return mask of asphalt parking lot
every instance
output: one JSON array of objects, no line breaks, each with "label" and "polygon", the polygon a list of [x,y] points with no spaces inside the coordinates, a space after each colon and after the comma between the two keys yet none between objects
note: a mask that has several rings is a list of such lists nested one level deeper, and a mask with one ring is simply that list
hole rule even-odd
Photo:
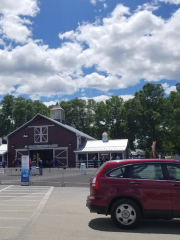
[{"label": "asphalt parking lot", "polygon": [[163,220],[150,221],[150,220],[143,221],[137,229],[128,231],[118,229],[111,221],[109,216],[98,215],[94,213],[90,213],[85,204],[87,195],[89,194],[89,190],[87,187],[83,188],[77,187],[62,187],[40,186],[28,186],[6,185],[0,185],[0,240],[42,240],[60,240],[82,239],[95,240],[113,240],[117,239],[130,240],[130,239],[137,240],[150,240],[154,239],[173,240],[180,239],[180,220],[165,221]]}]

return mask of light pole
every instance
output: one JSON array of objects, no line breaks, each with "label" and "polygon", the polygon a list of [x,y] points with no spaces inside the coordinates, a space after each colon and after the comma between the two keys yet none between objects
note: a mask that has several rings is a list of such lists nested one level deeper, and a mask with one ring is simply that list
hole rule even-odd
[{"label": "light pole", "polygon": [[27,127],[24,132],[24,133],[23,137],[26,138],[27,138],[27,146],[24,147],[27,149],[28,153],[29,156],[29,136],[28,127]]}]

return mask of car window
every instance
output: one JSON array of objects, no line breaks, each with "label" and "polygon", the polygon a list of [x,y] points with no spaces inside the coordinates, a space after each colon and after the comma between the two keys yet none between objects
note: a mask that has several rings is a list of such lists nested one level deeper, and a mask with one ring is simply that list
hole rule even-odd
[{"label": "car window", "polygon": [[129,176],[129,174],[130,166],[124,166],[113,170],[106,174],[107,177],[118,178],[128,178]]},{"label": "car window", "polygon": [[142,179],[160,180],[163,180],[163,175],[162,168],[160,164],[150,164],[144,163],[146,164],[140,164],[132,165],[131,174],[131,178]]},{"label": "car window", "polygon": [[167,168],[169,176],[169,179],[172,180],[176,181],[180,181],[180,165],[176,164],[167,164]]},{"label": "car window", "polygon": [[104,162],[92,175],[92,177],[96,176],[100,170],[104,167],[105,164],[106,166],[106,162]]}]

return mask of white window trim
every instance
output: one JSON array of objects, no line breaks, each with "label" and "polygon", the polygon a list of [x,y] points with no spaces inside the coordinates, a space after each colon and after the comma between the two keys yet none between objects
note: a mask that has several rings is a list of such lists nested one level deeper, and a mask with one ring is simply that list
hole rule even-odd
[{"label": "white window trim", "polygon": [[[36,126],[38,127],[34,127],[34,143],[47,143],[48,141],[48,127],[46,126]],[[46,134],[43,134],[43,133],[46,129]],[[44,136],[46,136],[46,140],[43,139]],[[37,134],[36,131],[40,132],[39,133],[40,134]],[[38,136],[39,135],[39,137],[37,141],[37,136]],[[41,130],[44,128],[44,131]],[[40,131],[39,130],[40,128]]]}]

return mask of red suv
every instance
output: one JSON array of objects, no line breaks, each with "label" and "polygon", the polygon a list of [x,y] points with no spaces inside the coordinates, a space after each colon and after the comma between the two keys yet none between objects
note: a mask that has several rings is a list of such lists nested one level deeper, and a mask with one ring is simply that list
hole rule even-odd
[{"label": "red suv", "polygon": [[180,218],[180,162],[173,160],[163,160],[159,159],[155,160],[133,159],[130,160],[120,160],[110,161],[103,164],[92,177],[90,181],[90,194],[87,198],[87,202],[86,206],[89,208],[91,212],[95,212],[99,214],[111,215],[112,220],[118,227],[128,229],[135,228],[141,219],[165,219]]}]

